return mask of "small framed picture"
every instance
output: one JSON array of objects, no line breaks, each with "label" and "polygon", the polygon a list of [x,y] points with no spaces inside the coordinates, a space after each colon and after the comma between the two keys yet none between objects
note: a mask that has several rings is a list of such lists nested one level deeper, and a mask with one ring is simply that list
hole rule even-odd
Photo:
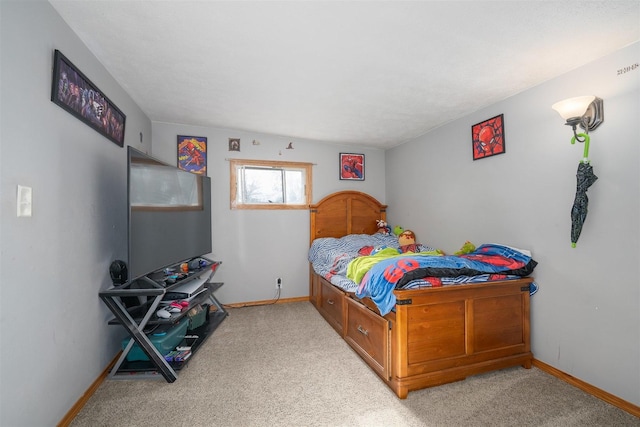
[{"label": "small framed picture", "polygon": [[479,123],[472,126],[472,142],[473,160],[477,160],[499,154],[505,153],[504,122],[503,114],[494,117]]},{"label": "small framed picture", "polygon": [[229,138],[229,146],[228,150],[231,151],[240,151],[240,139],[238,138]]},{"label": "small framed picture", "polygon": [[200,175],[207,175],[207,137],[189,136],[178,135],[177,139],[178,163],[179,170],[180,169]]},{"label": "small framed picture", "polygon": [[347,153],[340,153],[339,163],[340,173],[340,180],[350,180],[365,181],[365,154]]}]

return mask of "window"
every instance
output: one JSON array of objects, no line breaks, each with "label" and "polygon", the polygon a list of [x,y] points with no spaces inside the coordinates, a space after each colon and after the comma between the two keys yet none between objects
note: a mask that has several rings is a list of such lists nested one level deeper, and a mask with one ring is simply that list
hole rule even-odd
[{"label": "window", "polygon": [[231,185],[231,209],[307,209],[311,201],[311,188],[312,164],[308,163],[253,160],[240,160],[234,159],[230,161]]}]

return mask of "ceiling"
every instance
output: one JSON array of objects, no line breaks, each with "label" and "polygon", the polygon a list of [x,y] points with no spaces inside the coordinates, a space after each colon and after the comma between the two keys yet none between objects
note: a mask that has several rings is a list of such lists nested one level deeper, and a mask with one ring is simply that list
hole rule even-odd
[{"label": "ceiling", "polygon": [[327,1],[195,1],[49,0],[56,10],[152,121],[234,129],[335,143],[388,148],[421,135],[445,123],[502,100],[608,54],[640,39],[640,1]]}]

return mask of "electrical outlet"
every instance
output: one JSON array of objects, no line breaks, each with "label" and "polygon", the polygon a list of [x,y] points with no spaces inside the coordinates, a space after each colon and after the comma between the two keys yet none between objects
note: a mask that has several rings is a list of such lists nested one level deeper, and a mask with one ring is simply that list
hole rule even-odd
[{"label": "electrical outlet", "polygon": [[276,289],[280,289],[282,286],[282,280],[281,278],[277,278],[276,281]]}]

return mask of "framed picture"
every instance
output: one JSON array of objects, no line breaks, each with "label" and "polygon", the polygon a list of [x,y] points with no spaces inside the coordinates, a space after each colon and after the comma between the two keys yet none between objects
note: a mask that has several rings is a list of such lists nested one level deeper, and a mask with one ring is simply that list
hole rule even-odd
[{"label": "framed picture", "polygon": [[228,150],[231,151],[240,151],[240,139],[238,138],[229,138],[229,146]]},{"label": "framed picture", "polygon": [[494,117],[479,123],[472,126],[472,140],[473,160],[477,160],[499,154],[505,153],[504,121],[503,114]]},{"label": "framed picture", "polygon": [[126,116],[79,70],[58,50],[54,50],[54,62],[52,83],[51,100],[53,102],[101,134],[121,147],[124,145],[124,139]]},{"label": "framed picture", "polygon": [[178,164],[178,168],[190,172],[201,175],[207,175],[207,137],[187,136],[178,135],[177,140]]},{"label": "framed picture", "polygon": [[365,177],[365,158],[364,154],[346,153],[340,153],[340,159],[339,163],[340,173],[340,180],[351,180],[364,181]]}]

